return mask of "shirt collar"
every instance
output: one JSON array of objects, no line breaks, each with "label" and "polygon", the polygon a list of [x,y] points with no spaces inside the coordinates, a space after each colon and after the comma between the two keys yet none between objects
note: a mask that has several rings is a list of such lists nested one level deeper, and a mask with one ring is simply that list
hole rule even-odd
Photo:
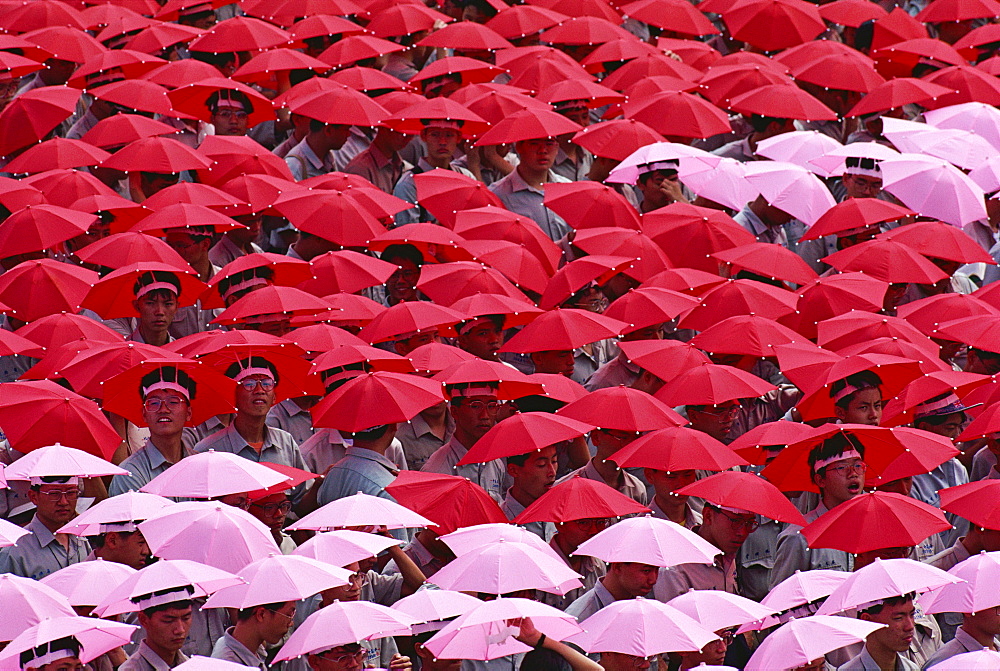
[{"label": "shirt collar", "polygon": [[393,462],[383,455],[375,451],[354,446],[348,446],[345,451],[345,455],[368,460],[375,462],[394,473],[398,472],[398,467]]},{"label": "shirt collar", "polygon": [[146,454],[152,469],[155,469],[165,464],[174,465],[168,461],[153,443],[147,437],[145,446]]},{"label": "shirt collar", "polygon": [[28,531],[32,532],[41,547],[45,547],[54,542],[57,542],[55,536],[52,531],[47,528],[38,518],[36,513],[25,527]]},{"label": "shirt collar", "polygon": [[[528,191],[543,195],[543,191],[535,188],[527,184],[525,180],[521,176],[516,167],[507,177],[511,186],[513,192]],[[551,171],[548,176],[551,177]]]}]

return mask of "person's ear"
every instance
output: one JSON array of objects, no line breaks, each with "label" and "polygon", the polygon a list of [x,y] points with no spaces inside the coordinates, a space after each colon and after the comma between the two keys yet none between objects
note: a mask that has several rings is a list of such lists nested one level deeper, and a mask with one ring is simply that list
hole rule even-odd
[{"label": "person's ear", "polygon": [[137,300],[133,300],[132,303],[132,307],[137,311],[135,312],[139,312],[139,301]]},{"label": "person's ear", "polygon": [[836,405],[834,409],[836,418],[842,421],[846,418],[846,409],[839,405]]}]

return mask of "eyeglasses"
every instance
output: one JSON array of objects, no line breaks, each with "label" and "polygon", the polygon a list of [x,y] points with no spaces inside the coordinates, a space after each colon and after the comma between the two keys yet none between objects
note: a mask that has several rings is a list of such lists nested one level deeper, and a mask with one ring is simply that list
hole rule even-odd
[{"label": "eyeglasses", "polygon": [[351,661],[362,661],[369,651],[362,647],[355,651],[342,652],[333,656],[332,651],[319,655],[321,657],[336,664],[345,664]]},{"label": "eyeglasses", "polygon": [[221,109],[223,110],[217,110],[214,115],[224,119],[231,119],[244,120],[248,118],[248,113],[244,111],[240,111]]},{"label": "eyeglasses", "polygon": [[290,615],[279,610],[273,610],[267,609],[275,615],[279,615],[285,618],[290,622],[294,622],[294,613]]},{"label": "eyeglasses", "polygon": [[279,511],[282,514],[286,514],[292,509],[292,503],[288,501],[280,503],[271,503],[263,504],[251,503],[250,506],[261,509],[266,515],[272,515]]},{"label": "eyeglasses", "polygon": [[79,489],[73,488],[75,489],[63,490],[54,490],[42,491],[40,490],[37,492],[39,496],[52,503],[57,503],[64,499],[68,502],[76,501],[80,495]]},{"label": "eyeglasses", "polygon": [[739,413],[741,409],[741,405],[737,405],[733,406],[711,409],[701,409],[700,412],[721,418],[724,417],[731,417],[735,418]]},{"label": "eyeglasses", "polygon": [[273,390],[276,385],[276,380],[269,378],[261,378],[257,379],[249,378],[241,381],[240,383],[246,391],[253,391],[258,386],[265,392]]},{"label": "eyeglasses", "polygon": [[726,646],[730,645],[733,641],[737,632],[736,627],[728,629],[717,632],[719,637]]},{"label": "eyeglasses", "polygon": [[852,464],[848,464],[837,466],[827,466],[827,473],[833,471],[841,475],[847,475],[852,473],[861,475],[865,473],[868,467],[866,463],[862,461],[859,461]]},{"label": "eyeglasses", "polygon": [[491,401],[487,402],[481,401],[469,401],[461,404],[461,406],[469,409],[476,413],[480,413],[484,410],[490,414],[496,414],[501,406],[501,403],[497,401]]},{"label": "eyeglasses", "polygon": [[360,587],[368,583],[368,577],[367,573],[357,572],[350,575],[348,580],[353,584]]},{"label": "eyeglasses", "polygon": [[177,410],[185,400],[178,397],[171,396],[166,398],[149,398],[144,401],[144,409],[148,412],[157,412],[164,406],[170,411]]},{"label": "eyeglasses", "polygon": [[759,528],[760,524],[759,520],[755,517],[752,519],[746,519],[732,516],[732,515],[720,509],[714,509],[719,514],[725,517],[729,522],[734,531],[738,531],[745,528],[748,533],[752,533]]}]

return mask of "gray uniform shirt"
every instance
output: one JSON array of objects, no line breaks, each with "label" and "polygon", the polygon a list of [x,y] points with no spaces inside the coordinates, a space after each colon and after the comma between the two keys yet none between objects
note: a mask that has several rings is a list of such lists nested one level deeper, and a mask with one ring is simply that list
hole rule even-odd
[{"label": "gray uniform shirt", "polygon": [[25,527],[29,534],[21,537],[16,544],[0,551],[0,573],[7,573],[38,580],[58,570],[86,560],[91,549],[87,540],[80,536],[68,535],[68,545],[64,548],[54,534],[34,515],[31,521]]}]

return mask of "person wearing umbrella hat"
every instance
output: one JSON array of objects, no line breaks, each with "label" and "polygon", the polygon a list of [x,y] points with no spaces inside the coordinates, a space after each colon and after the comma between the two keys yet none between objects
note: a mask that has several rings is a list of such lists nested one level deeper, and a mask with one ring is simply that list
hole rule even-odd
[{"label": "person wearing umbrella hat", "polygon": [[555,524],[555,534],[549,539],[549,545],[566,563],[571,568],[582,576],[583,585],[568,592],[562,596],[546,592],[538,592],[538,599],[544,603],[563,610],[596,585],[598,581],[606,575],[607,569],[605,562],[598,558],[575,553],[579,546],[610,526],[613,521],[611,518],[583,518],[562,522]]},{"label": "person wearing umbrella hat", "polygon": [[197,386],[194,380],[184,371],[172,366],[163,366],[152,371],[142,378],[138,392],[143,405],[143,417],[149,428],[149,435],[141,448],[123,461],[119,466],[129,471],[129,475],[114,475],[108,488],[109,494],[113,497],[128,491],[136,491],[184,457],[183,432],[184,425],[191,419],[191,401],[197,393]]},{"label": "person wearing umbrella hat", "polygon": [[397,424],[391,423],[352,433],[352,445],[346,448],[345,457],[334,464],[320,484],[317,493],[317,501],[320,505],[361,492],[374,496],[392,498],[385,490],[399,472],[397,465],[388,459],[387,452],[393,444],[397,429]]},{"label": "person wearing umbrella hat", "polygon": [[181,292],[180,282],[175,274],[165,271],[151,271],[140,275],[133,288],[135,298],[131,304],[139,316],[135,326],[128,339],[137,342],[161,346],[174,339],[169,332],[178,308],[177,300]]},{"label": "person wearing umbrella hat", "polygon": [[255,242],[260,233],[262,222],[262,217],[259,213],[249,215],[242,215],[236,219],[245,226],[226,231],[209,250],[209,258],[212,264],[221,268],[240,257],[250,254],[264,252]]},{"label": "person wearing umbrella hat", "polygon": [[702,523],[693,529],[697,534],[719,549],[722,554],[716,557],[716,563],[712,565],[687,563],[674,566],[662,571],[652,594],[665,603],[691,589],[712,589],[737,594],[741,592],[736,571],[739,550],[749,535],[757,529],[760,523],[756,514],[746,510],[719,505],[707,500],[702,513]]},{"label": "person wearing umbrella hat", "polygon": [[[198,453],[211,450],[234,453],[257,462],[266,461],[306,470],[305,464],[295,440],[286,431],[268,426],[266,422],[268,413],[276,399],[276,388],[280,381],[278,370],[265,356],[249,356],[233,363],[223,372],[237,382],[234,404],[237,411],[230,425],[203,439],[196,444],[192,451]],[[293,499],[299,500],[305,491],[301,486],[293,495]]]},{"label": "person wearing umbrella hat", "polygon": [[209,96],[205,103],[211,113],[211,124],[214,128],[215,134],[221,136],[246,136],[248,131],[248,119],[254,110],[253,104],[243,92],[234,90],[220,89]]},{"label": "person wearing umbrella hat", "polygon": [[571,229],[563,219],[543,204],[544,197],[543,192],[545,183],[567,183],[571,181],[553,171],[559,148],[558,140],[554,137],[520,139],[513,144],[520,162],[508,175],[489,185],[489,189],[500,198],[506,208],[516,213],[534,220],[550,239],[557,241],[566,236]]},{"label": "person wearing umbrella hat", "polygon": [[883,404],[881,388],[882,382],[881,378],[873,372],[865,370],[849,376],[830,385],[830,394],[835,402],[836,419],[841,423],[862,424],[878,426],[881,421]]},{"label": "person wearing umbrella hat", "polygon": [[309,119],[309,131],[301,141],[287,152],[285,160],[296,181],[325,174],[333,171],[335,167],[332,153],[344,146],[351,134],[351,126],[342,124],[328,124],[316,119]]},{"label": "person wearing umbrella hat", "polygon": [[756,199],[747,204],[733,219],[756,237],[757,241],[777,244],[787,247],[789,243],[788,236],[785,228],[793,219],[792,215],[769,203],[763,195],[758,195]]},{"label": "person wearing umbrella hat", "polygon": [[594,588],[586,592],[566,608],[565,612],[581,621],[585,620],[596,612],[615,601],[648,596],[656,584],[660,570],[657,566],[633,562],[610,562],[608,566],[606,575],[598,581]]},{"label": "person wearing umbrella hat", "polygon": [[457,347],[475,356],[488,361],[499,361],[498,349],[503,345],[504,323],[504,315],[482,315],[456,325],[455,329],[459,336],[456,341]]},{"label": "person wearing umbrella hat", "polygon": [[[211,227],[191,227],[184,229],[167,229],[166,241],[196,272],[199,280],[208,283],[221,269],[209,260],[209,252],[213,243],[213,232]],[[169,330],[174,339],[211,329],[209,323],[220,314],[221,310],[202,310],[200,301],[194,305],[181,307],[177,310]]]},{"label": "person wearing umbrella hat", "polygon": [[[860,494],[863,490],[865,473],[867,469],[864,459],[865,447],[855,438],[842,433],[828,439],[812,449],[808,459],[814,484],[819,488],[820,500],[816,508],[804,515],[806,522],[812,522],[828,511]],[[847,571],[854,569],[851,554],[839,550],[810,548],[798,525],[789,525],[779,534],[770,581],[771,588],[780,583],[798,570],[807,570],[820,568]]]},{"label": "person wearing umbrella hat", "polygon": [[188,660],[182,650],[191,628],[193,616],[193,603],[191,599],[194,589],[190,584],[145,595],[132,599],[140,609],[138,613],[138,623],[143,629],[144,635],[136,650],[118,669],[126,671],[156,671],[165,667],[172,668]]},{"label": "person wearing umbrella hat", "polygon": [[596,453],[587,464],[560,479],[557,484],[578,476],[605,483],[643,505],[647,504],[647,488],[638,478],[620,467],[611,459],[612,455],[621,450],[638,437],[638,433],[610,429],[596,428],[590,434],[590,442],[596,449]]},{"label": "person wearing umbrella hat", "polygon": [[225,635],[216,642],[212,652],[212,657],[267,671],[269,667],[265,657],[265,645],[277,645],[288,632],[293,624],[296,601],[282,602],[256,605],[241,609],[237,612],[235,625],[226,630]]},{"label": "person wearing umbrella hat", "polygon": [[421,470],[425,472],[462,476],[479,485],[499,503],[504,500],[505,492],[510,486],[510,479],[503,459],[496,459],[488,462],[458,466],[458,462],[497,422],[502,403],[498,399],[498,383],[492,382],[448,385],[445,390],[451,400],[450,404],[452,416],[455,422],[455,431],[451,441],[436,451],[429,457]]},{"label": "person wearing umbrella hat", "polygon": [[639,172],[637,184],[637,189],[642,198],[638,208],[641,213],[646,213],[676,202],[685,203],[690,202],[684,195],[682,186],[678,178],[678,172],[679,160],[665,160],[638,165]]},{"label": "person wearing umbrella hat", "polygon": [[[506,460],[507,472],[512,482],[500,507],[511,521],[520,514],[530,505],[550,489],[555,484],[558,462],[555,445],[550,445],[541,449],[519,455],[509,456]],[[546,541],[550,540],[555,531],[551,524],[543,522],[525,524],[525,528]]]},{"label": "person wearing umbrella hat", "polygon": [[19,661],[21,669],[25,671],[33,670],[38,671],[76,671],[84,668],[79,658],[81,653],[82,647],[79,641],[73,636],[67,636],[39,645],[21,653]]},{"label": "person wearing umbrella hat", "polygon": [[81,492],[80,478],[74,475],[54,474],[49,476],[29,478],[28,500],[35,506],[35,514],[25,528],[31,533],[20,538],[15,545],[0,550],[0,573],[8,573],[37,580],[67,566],[86,560],[91,548],[86,539],[57,531],[76,517],[76,504]]},{"label": "person wearing umbrella hat", "polygon": [[472,172],[455,162],[455,154],[462,139],[463,120],[439,119],[421,119],[423,127],[419,136],[428,149],[426,155],[420,158],[415,167],[403,173],[392,192],[395,196],[414,204],[413,208],[395,214],[395,224],[398,226],[410,223],[423,222],[437,223],[436,219],[422,207],[417,204],[417,193],[414,175],[425,173],[435,169],[450,170],[475,179]]},{"label": "person wearing umbrella hat", "polygon": [[151,552],[142,534],[138,529],[136,521],[131,520],[100,525],[100,534],[90,537],[91,544],[94,549],[88,559],[96,559],[123,564],[137,570],[146,566],[151,558]]},{"label": "person wearing umbrella hat", "polygon": [[217,20],[216,13],[211,2],[198,2],[196,1],[184,7],[179,9],[178,14],[177,23],[183,25],[189,26],[203,30],[207,30],[216,24]]},{"label": "person wearing umbrella hat", "polygon": [[414,246],[410,244],[391,244],[380,254],[380,259],[398,266],[398,270],[394,271],[386,281],[384,288],[384,298],[381,303],[389,307],[401,302],[419,300],[421,296],[415,286],[420,278],[420,271],[424,261],[423,254]]},{"label": "person wearing umbrella hat", "polygon": [[406,169],[406,163],[399,154],[412,142],[412,136],[400,132],[385,126],[379,126],[369,147],[350,160],[344,168],[345,173],[358,175],[365,178],[385,193],[392,194],[395,186]]},{"label": "person wearing umbrella hat", "polygon": [[273,269],[266,266],[258,266],[226,276],[217,282],[216,287],[227,308],[238,300],[253,291],[273,284],[274,273]]},{"label": "person wearing umbrella hat", "polygon": [[859,619],[885,625],[868,636],[863,649],[859,654],[844,664],[838,667],[838,671],[866,671],[870,669],[896,669],[900,671],[916,671],[920,667],[902,654],[909,649],[915,630],[915,618],[914,593],[879,600],[857,611]]},{"label": "person wearing umbrella hat", "polygon": [[[593,161],[593,155],[585,149],[573,143],[571,139],[575,133],[568,133],[558,137],[559,148],[551,171],[571,181],[580,181],[586,179],[591,169]],[[581,127],[587,127],[590,123],[590,111],[587,105],[588,100],[578,99],[553,102],[553,109]]]}]

